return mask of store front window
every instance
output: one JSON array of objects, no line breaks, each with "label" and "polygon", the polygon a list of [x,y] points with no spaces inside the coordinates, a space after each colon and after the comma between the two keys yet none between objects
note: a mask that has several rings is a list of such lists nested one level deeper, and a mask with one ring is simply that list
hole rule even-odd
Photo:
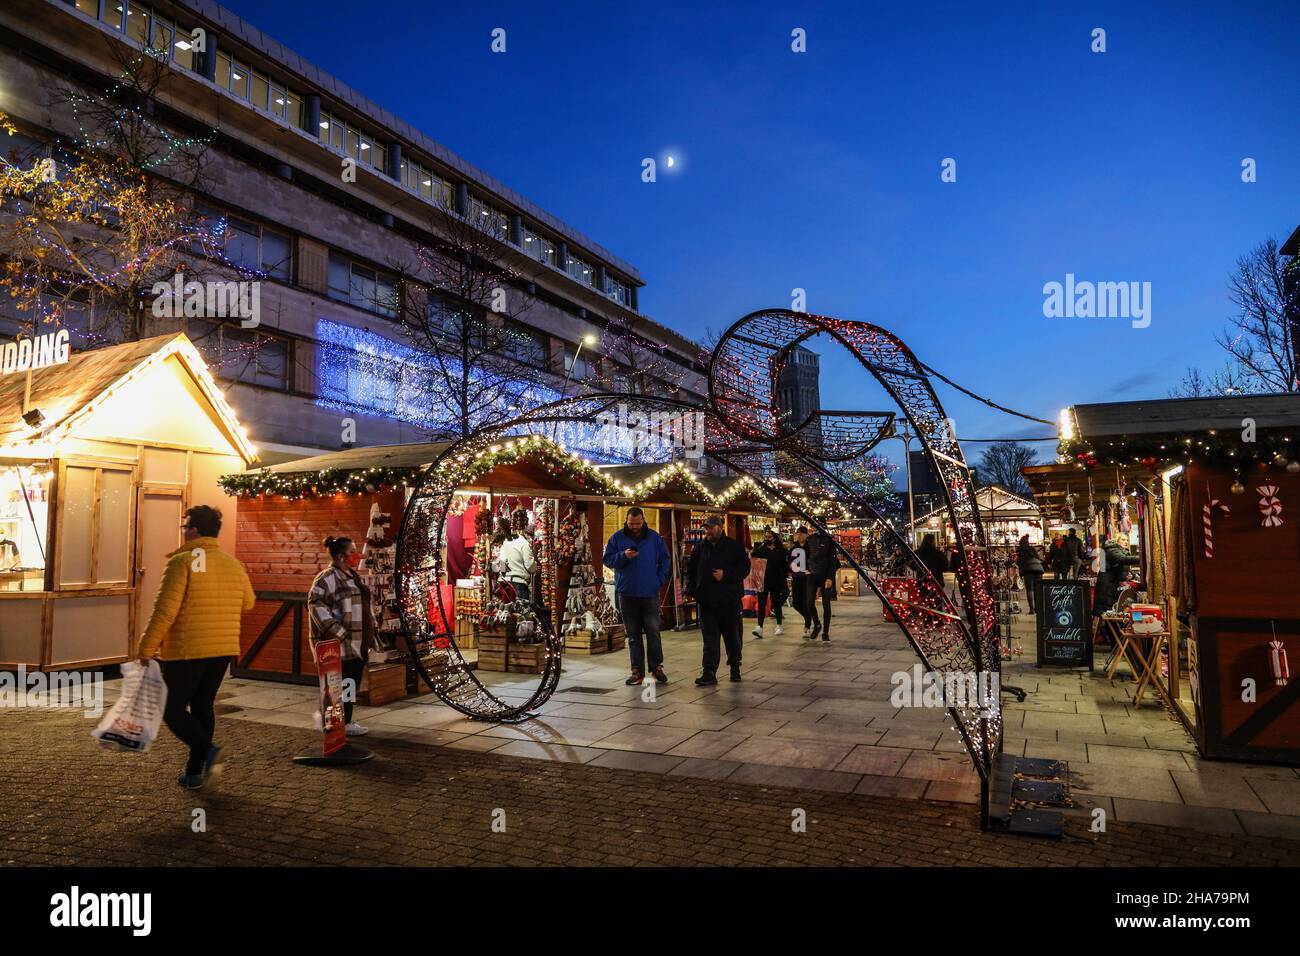
[{"label": "store front window", "polygon": [[50,466],[49,461],[24,464],[0,464],[0,590],[42,590],[48,549]]}]

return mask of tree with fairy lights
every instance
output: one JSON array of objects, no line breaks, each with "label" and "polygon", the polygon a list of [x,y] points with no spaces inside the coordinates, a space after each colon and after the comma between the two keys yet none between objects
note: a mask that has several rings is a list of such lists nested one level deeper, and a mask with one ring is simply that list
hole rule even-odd
[{"label": "tree with fairy lights", "polygon": [[826,468],[836,477],[842,481],[854,492],[864,497],[879,513],[887,515],[899,511],[901,506],[901,498],[894,486],[894,474],[898,467],[884,455],[870,454],[844,462],[826,462]]},{"label": "tree with fairy lights", "polygon": [[[119,74],[108,88],[97,90],[69,83],[52,89],[48,109],[71,119],[76,131],[48,142],[25,136],[14,118],[3,118],[5,132],[30,145],[0,159],[0,201],[7,214],[0,222],[1,290],[32,336],[69,326],[88,348],[136,339],[175,327],[189,315],[179,303],[161,330],[152,310],[158,285],[173,287],[179,273],[186,284],[212,277],[228,281],[232,267],[240,279],[260,279],[261,274],[237,267],[225,257],[225,222],[206,218],[195,210],[193,194],[204,189],[205,156],[216,131],[185,132],[158,99],[171,70],[165,51],[137,50],[110,38],[106,46]],[[250,355],[257,344],[247,335]]]},{"label": "tree with fairy lights", "polygon": [[433,207],[429,227],[438,240],[414,245],[404,260],[389,263],[399,274],[399,314],[402,327],[419,354],[416,369],[396,364],[387,373],[400,378],[399,392],[417,382],[441,412],[424,424],[432,439],[459,439],[517,417],[530,408],[556,397],[548,340],[520,321],[536,304],[534,276],[509,263],[519,258],[508,250],[505,217],[473,201],[459,211],[449,196]]}]

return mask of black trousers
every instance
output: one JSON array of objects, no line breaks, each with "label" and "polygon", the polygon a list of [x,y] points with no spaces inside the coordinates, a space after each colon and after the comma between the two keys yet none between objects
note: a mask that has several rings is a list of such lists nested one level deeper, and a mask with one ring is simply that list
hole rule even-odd
[{"label": "black trousers", "polygon": [[1022,574],[1027,596],[1027,600],[1028,610],[1030,614],[1036,613],[1036,599],[1038,590],[1041,586],[1041,583],[1044,576],[1042,572],[1028,572]]},{"label": "black trousers", "polygon": [[[804,631],[813,626],[822,626],[823,622],[819,617],[817,607],[817,602],[824,580],[815,579],[811,575],[794,579],[794,592],[797,598],[796,609],[804,619]],[[824,625],[829,626],[830,611],[828,598],[822,593],[822,603],[826,619]]]},{"label": "black trousers", "polygon": [[778,588],[759,590],[757,597],[758,602],[757,611],[757,627],[761,629],[765,619],[765,608],[770,596],[773,616],[779,626],[783,624],[782,608],[787,597],[787,591],[783,588]]},{"label": "black trousers", "polygon": [[170,661],[159,661],[168,692],[163,719],[169,730],[189,748],[190,753],[186,766],[186,774],[200,773],[212,743],[215,726],[214,701],[227,669],[235,658],[229,657]]},{"label": "black trousers", "polygon": [[355,702],[365,670],[365,660],[360,657],[355,659],[345,659],[341,661],[342,678],[346,683],[349,679],[353,681],[351,694],[345,694],[344,708],[345,724],[352,722]]},{"label": "black trousers", "polygon": [[825,586],[824,580],[816,583],[821,596],[822,612],[822,634],[823,638],[829,637],[829,630],[831,623],[831,608],[833,597],[833,589]]},{"label": "black trousers", "polygon": [[701,602],[698,606],[699,620],[703,641],[703,653],[702,670],[704,674],[715,676],[720,662],[720,641],[726,645],[728,667],[739,668],[741,664],[742,647],[741,626],[741,607],[735,602],[712,604]]},{"label": "black trousers", "polygon": [[[640,597],[622,595],[619,602],[619,609],[625,628],[631,667],[642,674],[650,672],[664,663],[661,636],[661,614],[658,596]],[[647,649],[649,657],[647,662]]]}]

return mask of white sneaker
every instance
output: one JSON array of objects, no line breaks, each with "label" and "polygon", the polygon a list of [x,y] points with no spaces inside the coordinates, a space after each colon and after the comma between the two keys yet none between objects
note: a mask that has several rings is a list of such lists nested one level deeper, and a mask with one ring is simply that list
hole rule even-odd
[{"label": "white sneaker", "polygon": [[782,635],[783,631],[782,625],[778,624],[775,628],[775,635],[778,636]]},{"label": "white sneaker", "polygon": [[754,628],[751,632],[756,639],[762,639],[763,635],[763,632],[761,628]]},{"label": "white sneaker", "polygon": [[369,729],[355,721],[346,725],[345,732],[347,736],[364,736],[368,734]]}]

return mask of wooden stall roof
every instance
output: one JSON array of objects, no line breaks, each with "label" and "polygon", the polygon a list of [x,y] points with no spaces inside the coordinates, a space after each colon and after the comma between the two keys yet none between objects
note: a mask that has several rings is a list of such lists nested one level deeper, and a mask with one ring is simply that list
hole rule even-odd
[{"label": "wooden stall roof", "polygon": [[[982,521],[1011,520],[1037,520],[1039,516],[1039,508],[1036,503],[1015,494],[997,485],[988,485],[977,489],[975,496]],[[927,523],[930,517],[939,516],[946,519],[947,509],[946,505],[916,517],[913,527],[918,528]]]},{"label": "wooden stall roof", "polygon": [[1034,494],[1035,502],[1044,509],[1065,504],[1069,493],[1076,494],[1076,509],[1080,514],[1087,509],[1090,477],[1093,500],[1100,504],[1125,485],[1131,492],[1138,481],[1150,488],[1159,478],[1158,471],[1169,468],[1167,464],[1153,469],[1137,464],[1122,466],[1100,466],[1087,470],[1076,464],[1029,465],[1021,469]]},{"label": "wooden stall roof", "polygon": [[[39,409],[45,417],[41,427],[46,442],[57,441],[73,431],[88,412],[94,401],[113,389],[135,379],[157,363],[175,355],[215,413],[217,425],[248,464],[257,461],[257,454],[234,413],[208,371],[206,364],[184,333],[174,333],[72,354],[66,363],[32,370],[29,407]],[[37,439],[35,432],[21,417],[27,373],[15,373],[0,379],[0,446],[18,446]]]},{"label": "wooden stall roof", "polygon": [[330,452],[317,456],[285,462],[270,466],[267,470],[274,473],[301,473],[337,469],[356,470],[374,468],[405,468],[418,469],[428,465],[450,446],[451,442],[433,442],[359,447]]},{"label": "wooden stall roof", "polygon": [[1257,429],[1300,428],[1300,394],[1272,394],[1169,399],[1077,405],[1072,407],[1079,437],[1091,442],[1125,436],[1178,435],[1215,429],[1241,429],[1243,417],[1254,419]]},{"label": "wooden stall roof", "polygon": [[[711,492],[701,479],[698,485],[679,472],[669,478],[660,486],[642,496],[643,503],[692,507],[704,510],[716,510],[717,506]],[[665,470],[674,467],[669,463],[650,463],[600,466],[600,471],[622,485],[633,486],[652,478]]]}]

